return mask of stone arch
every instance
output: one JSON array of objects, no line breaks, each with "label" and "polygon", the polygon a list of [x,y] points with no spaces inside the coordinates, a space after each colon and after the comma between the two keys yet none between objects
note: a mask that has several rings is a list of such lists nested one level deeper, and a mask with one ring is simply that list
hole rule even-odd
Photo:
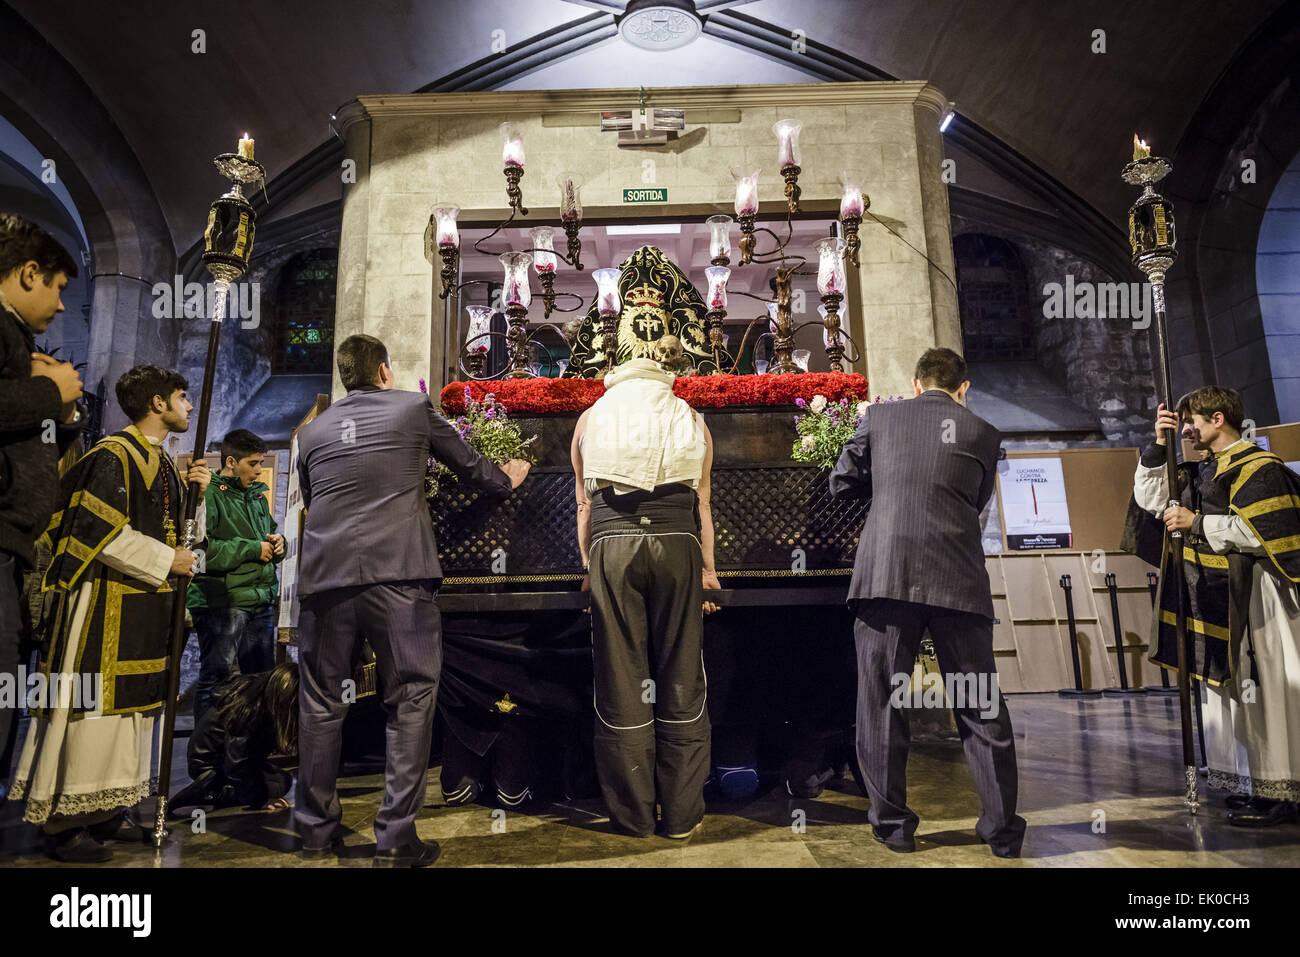
[{"label": "stone arch", "polygon": [[[0,111],[43,156],[52,159],[80,215],[90,247],[92,291],[89,361],[84,380],[92,392],[102,381],[109,395],[118,376],[137,361],[173,365],[176,353],[176,327],[169,322],[153,319],[150,287],[156,282],[169,280],[176,267],[175,250],[160,207],[144,172],[110,114],[74,68],[36,31],[8,6],[0,4],[0,36],[5,36],[5,56],[0,59]],[[125,425],[125,418],[110,400],[104,424],[109,431]]]}]

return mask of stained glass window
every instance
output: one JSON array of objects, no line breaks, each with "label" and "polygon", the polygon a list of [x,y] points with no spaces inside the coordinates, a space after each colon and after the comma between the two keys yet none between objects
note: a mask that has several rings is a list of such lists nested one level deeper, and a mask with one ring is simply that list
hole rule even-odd
[{"label": "stained glass window", "polygon": [[294,256],[282,269],[276,296],[276,343],[272,358],[272,372],[280,374],[327,373],[332,371],[337,264],[337,249],[320,249]]}]

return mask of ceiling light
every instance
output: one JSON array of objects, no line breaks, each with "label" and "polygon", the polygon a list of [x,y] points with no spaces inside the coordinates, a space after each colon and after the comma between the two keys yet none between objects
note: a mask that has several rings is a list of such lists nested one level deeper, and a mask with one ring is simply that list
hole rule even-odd
[{"label": "ceiling light", "polygon": [[624,40],[634,46],[654,51],[666,51],[684,47],[696,39],[702,31],[702,21],[690,0],[631,0],[625,13],[618,20],[618,31]]}]

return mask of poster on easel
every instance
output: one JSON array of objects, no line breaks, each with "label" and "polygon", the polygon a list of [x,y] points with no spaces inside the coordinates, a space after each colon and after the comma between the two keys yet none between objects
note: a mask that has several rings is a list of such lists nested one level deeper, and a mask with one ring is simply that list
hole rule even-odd
[{"label": "poster on easel", "polygon": [[1008,550],[1069,549],[1073,544],[1061,458],[1009,458],[998,462],[998,475]]},{"label": "poster on easel", "polygon": [[317,395],[317,402],[294,430],[291,437],[287,482],[286,504],[283,528],[285,539],[285,558],[281,565],[279,612],[277,627],[282,642],[289,643],[295,641],[299,614],[299,603],[297,590],[298,558],[305,515],[299,479],[298,460],[298,434],[302,427],[312,420],[329,405],[329,395]]}]

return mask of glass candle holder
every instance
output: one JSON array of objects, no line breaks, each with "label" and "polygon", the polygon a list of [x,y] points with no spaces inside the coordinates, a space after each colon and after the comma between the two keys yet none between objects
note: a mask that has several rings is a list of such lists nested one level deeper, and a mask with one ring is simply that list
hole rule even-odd
[{"label": "glass candle holder", "polygon": [[759,204],[758,197],[758,177],[761,170],[755,169],[750,175],[736,169],[732,169],[731,174],[735,182],[736,190],[734,208],[737,216],[751,215],[757,213]]},{"label": "glass candle holder", "polygon": [[544,273],[555,273],[557,266],[557,260],[553,247],[554,233],[553,227],[548,226],[539,226],[530,230],[529,234],[532,246],[533,266],[536,272],[540,275]]},{"label": "glass candle holder", "polygon": [[766,304],[769,316],[769,330],[774,336],[777,331],[777,326],[778,304],[774,302],[770,302]]},{"label": "glass candle holder", "polygon": [[501,254],[499,260],[504,268],[502,299],[504,307],[515,306],[527,307],[531,301],[531,291],[529,283],[528,268],[532,262],[532,256],[529,252],[514,251]]},{"label": "glass candle holder", "polygon": [[618,288],[620,276],[620,269],[608,267],[593,271],[592,275],[597,284],[597,300],[596,305],[598,313],[603,316],[618,315],[621,311],[621,301]]},{"label": "glass candle holder", "polygon": [[709,217],[706,222],[710,232],[710,260],[729,259],[732,251],[730,232],[733,221],[731,217],[721,214]]},{"label": "glass candle holder", "polygon": [[490,324],[493,311],[490,306],[482,305],[471,305],[466,308],[470,318],[465,344],[471,350],[486,353],[491,346],[487,338],[480,338],[490,332]]},{"label": "glass candle holder", "polygon": [[707,302],[710,311],[727,309],[727,284],[731,270],[724,266],[709,266],[705,270],[708,286]]},{"label": "glass candle holder", "polygon": [[522,140],[522,132],[515,123],[507,121],[502,123],[499,128],[503,138],[503,147],[502,158],[503,166],[514,166],[522,168],[525,164],[525,155]]},{"label": "glass candle holder", "polygon": [[803,125],[795,119],[781,119],[771,128],[778,140],[778,167],[782,168],[800,165],[799,134]]},{"label": "glass candle holder", "polygon": [[811,351],[807,349],[795,349],[792,354],[792,358],[794,362],[802,371],[807,372],[809,367],[809,363],[811,356]]},{"label": "glass candle holder", "polygon": [[844,294],[846,283],[846,276],[843,258],[843,242],[835,237],[825,237],[814,244],[819,256],[817,278],[818,290],[821,295]]},{"label": "glass candle holder", "polygon": [[438,246],[448,246],[458,248],[460,243],[456,219],[460,210],[458,206],[451,204],[436,204],[431,211],[435,221],[435,241]]},{"label": "glass candle holder", "polygon": [[842,187],[842,192],[840,204],[840,218],[861,217],[865,210],[863,176],[855,170],[847,169],[840,173],[839,181]]},{"label": "glass candle holder", "polygon": [[560,213],[562,221],[568,222],[581,220],[583,212],[580,195],[581,183],[576,175],[569,173],[562,173],[557,178],[557,184],[560,189]]}]

